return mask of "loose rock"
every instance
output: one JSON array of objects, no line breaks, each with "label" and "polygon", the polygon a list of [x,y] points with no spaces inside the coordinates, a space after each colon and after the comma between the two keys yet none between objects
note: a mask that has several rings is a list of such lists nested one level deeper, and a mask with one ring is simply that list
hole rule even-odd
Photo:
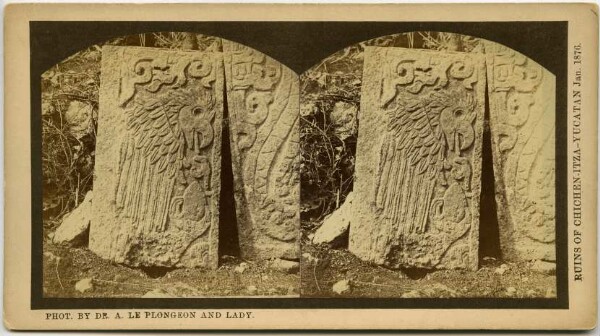
[{"label": "loose rock", "polygon": [[257,294],[257,290],[258,291],[256,286],[250,285],[252,286],[248,286],[247,289],[248,294],[253,295]]},{"label": "loose rock", "polygon": [[234,270],[234,271],[241,274],[247,269],[247,263],[243,262],[236,266]]},{"label": "loose rock", "polygon": [[89,191],[86,195],[84,201],[71,212],[64,217],[62,223],[55,232],[53,238],[52,237],[54,243],[59,244],[63,243],[74,246],[87,244],[87,237],[91,220],[92,212],[92,197],[93,199],[92,191]]},{"label": "loose rock", "polygon": [[343,141],[344,140],[351,136],[356,135],[357,131],[357,117],[358,107],[354,104],[342,101],[336,102],[330,115],[334,128],[334,132],[338,138]]},{"label": "loose rock", "polygon": [[334,284],[332,288],[333,292],[334,292],[338,294],[342,294],[350,292],[351,289],[349,280],[341,280]]},{"label": "loose rock", "polygon": [[92,131],[92,124],[91,120],[93,112],[93,108],[92,105],[79,101],[75,100],[70,102],[67,109],[65,113],[65,118],[69,128],[71,134],[78,139],[80,139]]},{"label": "loose rock", "polygon": [[320,244],[324,243],[329,244],[333,247],[342,246],[349,229],[352,217],[352,213],[353,193],[351,192],[347,197],[343,205],[326,218],[323,223],[315,233],[311,241],[315,244]]},{"label": "loose rock", "polygon": [[80,292],[83,293],[89,290],[93,290],[93,280],[90,278],[86,278],[79,281],[75,284],[75,289]]},{"label": "loose rock", "polygon": [[286,260],[280,259],[275,259],[270,262],[270,267],[275,270],[286,273],[290,274],[294,274],[298,272],[299,270],[299,263],[295,261]]}]

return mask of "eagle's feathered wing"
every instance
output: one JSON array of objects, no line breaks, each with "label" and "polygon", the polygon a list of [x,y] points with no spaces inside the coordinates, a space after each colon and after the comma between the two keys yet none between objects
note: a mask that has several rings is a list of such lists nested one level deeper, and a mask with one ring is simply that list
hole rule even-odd
[{"label": "eagle's feathered wing", "polygon": [[126,110],[127,116],[127,138],[121,151],[120,172],[117,190],[116,204],[121,210],[122,216],[131,219],[139,231],[148,232],[154,231],[161,232],[165,230],[168,216],[169,206],[178,171],[181,166],[184,148],[181,130],[178,121],[178,114],[184,104],[176,96],[169,99],[151,100],[135,104]]},{"label": "eagle's feathered wing", "polygon": [[378,178],[375,185],[374,194],[374,203],[381,213],[380,217],[391,223],[390,227],[397,232],[389,232],[393,235],[425,231],[432,198],[438,174],[442,170],[447,145],[440,123],[440,114],[443,107],[443,94],[434,91],[429,96],[393,104],[385,108],[388,120],[387,131],[381,147]]}]

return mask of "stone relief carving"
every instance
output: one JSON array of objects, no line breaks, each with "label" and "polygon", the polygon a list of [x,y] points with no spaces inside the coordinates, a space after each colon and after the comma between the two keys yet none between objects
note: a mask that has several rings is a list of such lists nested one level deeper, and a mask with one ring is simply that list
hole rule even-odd
[{"label": "stone relief carving", "polygon": [[[90,234],[90,248],[103,257],[134,266],[216,266],[218,262],[218,212],[220,181],[220,151],[224,85],[229,107],[236,206],[242,256],[246,258],[299,258],[299,198],[298,157],[299,80],[296,74],[258,51],[227,41],[223,43],[224,55],[127,47],[105,47],[103,54],[101,100],[95,181],[95,218]],[[486,69],[502,250],[507,259],[517,258],[554,260],[555,221],[554,76],[521,54],[489,42],[486,46],[485,64],[483,55],[394,48],[366,47],[355,181],[356,206],[351,210],[356,218],[350,230],[349,250],[363,259],[391,267],[446,268],[477,269],[481,153]],[[221,56],[224,60],[225,83]]]},{"label": "stone relief carving", "polygon": [[364,199],[353,210],[357,218],[350,230],[349,249],[363,259],[392,267],[449,268],[475,269],[477,264],[482,124],[484,112],[485,69],[484,60],[479,55],[394,48],[366,48],[365,55],[354,192],[359,194],[358,199]]},{"label": "stone relief carving", "polygon": [[162,50],[145,48],[107,46],[103,48],[102,70],[95,178],[94,218],[90,233],[90,249],[105,258],[134,266],[203,266],[216,267],[218,262],[218,208],[220,185],[220,173],[221,123],[223,107],[222,89],[223,85],[222,60],[219,54]]},{"label": "stone relief carving", "polygon": [[555,261],[555,91],[555,79],[553,75],[528,58],[512,50],[494,43],[487,42],[485,46],[488,72],[488,88],[490,103],[490,122],[496,183],[496,198],[498,206],[502,251],[504,259],[538,259]]},{"label": "stone relief carving", "polygon": [[299,155],[299,78],[295,73],[267,56],[261,53],[233,42],[224,41],[225,69],[227,80],[227,98],[232,142],[231,147],[241,252],[243,257],[272,258],[287,258],[296,259],[299,255],[299,169],[298,165]]}]

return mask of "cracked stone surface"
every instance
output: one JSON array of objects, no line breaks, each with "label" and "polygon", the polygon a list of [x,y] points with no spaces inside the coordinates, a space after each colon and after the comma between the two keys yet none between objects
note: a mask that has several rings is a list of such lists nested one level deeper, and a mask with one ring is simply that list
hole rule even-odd
[{"label": "cracked stone surface", "polygon": [[192,51],[171,51],[162,49],[106,46],[103,50],[94,188],[93,217],[90,232],[90,249],[103,258],[132,266],[192,267],[201,266],[216,268],[218,264],[218,232],[221,158],[221,134],[223,106],[223,71],[221,54]]},{"label": "cracked stone surface", "polygon": [[503,258],[510,260],[538,260],[555,261],[556,220],[555,215],[555,160],[555,76],[538,64],[521,54],[504,46],[487,42],[485,46],[488,82],[488,91],[490,106],[490,125],[491,133],[500,237]]},{"label": "cracked stone surface", "polygon": [[299,259],[299,244],[300,228],[299,205],[300,184],[299,177],[299,76],[280,63],[255,50],[230,41],[223,41],[225,71],[227,80],[227,96],[234,181],[234,189],[241,256],[246,259],[269,259],[274,258]]},{"label": "cracked stone surface", "polygon": [[481,171],[481,151],[485,102],[485,65],[483,55],[477,54],[396,48],[366,47],[365,52],[357,149],[352,222],[349,234],[349,250],[363,260],[394,268],[400,267],[462,269],[476,269],[478,265],[479,221],[479,206]]}]

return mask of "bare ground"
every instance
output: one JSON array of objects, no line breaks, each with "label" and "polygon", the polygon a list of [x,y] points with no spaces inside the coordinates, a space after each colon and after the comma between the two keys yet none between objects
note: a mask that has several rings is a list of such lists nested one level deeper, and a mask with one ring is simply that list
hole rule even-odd
[{"label": "bare ground", "polygon": [[[406,298],[423,297],[446,298],[450,297],[539,298],[556,296],[555,275],[535,271],[530,268],[530,263],[507,263],[491,258],[485,258],[477,272],[461,270],[440,270],[432,272],[389,269],[364,262],[346,250],[308,244],[303,245],[300,274],[288,274],[269,268],[265,262],[255,263],[224,255],[218,270],[200,269],[144,270],[131,268],[101,259],[85,247],[58,246],[46,241],[44,245],[44,297],[101,298],[105,297],[132,298],[147,296],[154,297],[276,296],[292,296],[315,297],[402,297]],[[75,289],[77,282],[84,279],[92,279],[93,288],[82,292]],[[348,291],[339,294],[333,291],[333,285],[346,279],[351,287]],[[245,262],[245,270],[240,273],[241,266]]]},{"label": "bare ground", "polygon": [[[43,269],[44,275],[43,288],[45,297],[94,298],[114,297],[118,298],[155,297],[196,297],[233,296],[299,296],[299,274],[288,274],[269,268],[266,263],[256,263],[227,256],[222,258],[220,267],[215,270],[197,268],[193,269],[152,270],[145,271],[112,263],[102,259],[85,247],[76,247],[58,246],[46,240],[44,244]],[[76,283],[84,279],[92,279],[93,288],[82,292],[75,289]],[[240,273],[241,266],[245,262],[245,270]]]},{"label": "bare ground", "polygon": [[[456,297],[471,298],[534,298],[556,297],[555,275],[538,272],[531,269],[529,263],[507,263],[491,258],[484,258],[479,271],[453,270],[440,270],[432,272],[403,270],[393,270],[363,262],[345,249],[334,249],[324,246],[318,246],[307,243],[303,245],[301,264],[301,295],[305,297],[367,297],[372,298],[395,297],[413,298],[417,297],[442,298]],[[333,291],[333,285],[343,280],[348,280],[350,289],[340,294]]]}]

